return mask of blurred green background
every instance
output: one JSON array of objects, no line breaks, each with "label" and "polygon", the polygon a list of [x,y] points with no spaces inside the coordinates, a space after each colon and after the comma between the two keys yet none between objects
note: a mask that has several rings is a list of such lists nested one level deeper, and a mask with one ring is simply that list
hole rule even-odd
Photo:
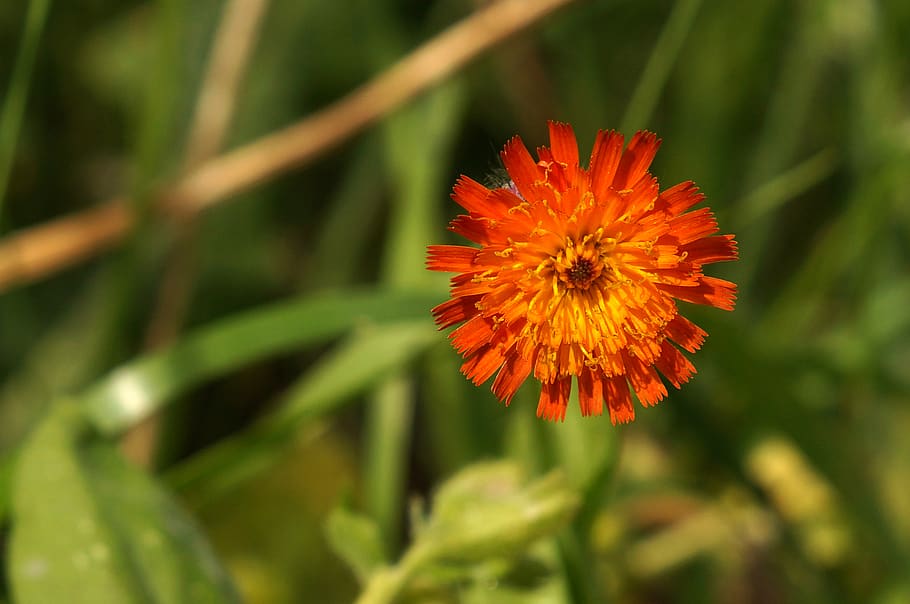
[{"label": "blurred green background", "polygon": [[[483,54],[457,73],[329,152],[179,224],[154,211],[155,189],[183,173],[194,110],[226,2],[91,0],[74,3],[34,0],[0,4],[0,235],[10,234],[126,193],[138,225],[110,252],[0,294],[0,505],[4,568],[0,602],[323,602],[374,601],[503,602],[909,602],[910,588],[910,3],[897,0],[575,2]],[[652,169],[664,188],[690,178],[700,184],[724,231],[737,233],[742,260],[709,271],[741,286],[736,312],[684,308],[711,335],[694,360],[697,378],[627,426],[613,427],[605,416],[581,421],[574,406],[563,425],[534,419],[537,385],[528,383],[508,410],[460,376],[458,356],[432,325],[428,309],[446,298],[446,277],[423,270],[425,245],[458,241],[444,227],[459,209],[447,196],[459,173],[481,180],[497,166],[497,150],[515,133],[532,146],[546,143],[546,119],[571,122],[586,157],[598,128],[651,129],[664,140]],[[241,146],[326,106],[484,4],[462,0],[317,2],[265,1],[221,151]]]}]

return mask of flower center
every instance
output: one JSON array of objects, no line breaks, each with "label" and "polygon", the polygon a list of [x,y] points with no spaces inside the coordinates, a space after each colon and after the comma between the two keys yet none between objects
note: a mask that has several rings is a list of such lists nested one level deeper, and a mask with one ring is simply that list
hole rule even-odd
[{"label": "flower center", "polygon": [[605,268],[605,264],[600,247],[587,237],[576,244],[568,239],[566,247],[553,258],[554,267],[560,283],[567,289],[575,289],[586,290],[600,277]]},{"label": "flower center", "polygon": [[576,287],[589,283],[594,273],[594,266],[592,262],[586,258],[577,259],[567,272],[568,282]]}]

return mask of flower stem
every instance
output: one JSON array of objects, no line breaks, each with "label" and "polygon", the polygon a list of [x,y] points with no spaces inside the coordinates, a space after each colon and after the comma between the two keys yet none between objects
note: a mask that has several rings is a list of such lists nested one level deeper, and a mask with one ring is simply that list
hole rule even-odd
[{"label": "flower stem", "polygon": [[373,574],[355,604],[392,604],[407,586],[408,582],[420,565],[427,561],[429,551],[425,548],[413,548],[405,555],[397,565],[379,570]]}]

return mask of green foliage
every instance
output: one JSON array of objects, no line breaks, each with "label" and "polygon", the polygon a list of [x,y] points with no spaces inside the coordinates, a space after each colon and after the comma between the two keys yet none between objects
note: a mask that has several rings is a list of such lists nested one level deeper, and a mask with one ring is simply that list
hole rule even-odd
[{"label": "green foliage", "polygon": [[[427,518],[413,517],[415,533],[413,541],[398,563],[387,568],[375,568],[376,559],[364,560],[373,544],[364,540],[369,525],[367,520],[347,518],[347,535],[359,537],[360,548],[350,542],[345,543],[346,557],[358,571],[373,567],[358,603],[377,604],[395,601],[410,588],[425,595],[411,595],[418,600],[431,592],[440,599],[463,591],[470,601],[486,601],[491,594],[483,594],[483,583],[503,583],[493,592],[492,597],[542,589],[537,585],[521,585],[521,565],[531,561],[526,557],[535,543],[565,527],[578,508],[579,497],[570,489],[561,473],[551,473],[529,483],[518,465],[513,462],[486,462],[467,467],[441,485],[434,496],[432,512]],[[554,573],[543,564],[534,570],[538,580],[545,583],[545,577]],[[333,531],[336,545],[343,536],[336,512]]]},{"label": "green foliage", "polygon": [[326,520],[326,537],[334,552],[348,564],[361,584],[365,583],[368,579],[385,561],[383,544],[378,525],[368,517],[344,507],[336,507]]},{"label": "green foliage", "polygon": [[50,4],[50,0],[33,0],[28,3],[28,13],[9,87],[6,93],[0,114],[0,217],[2,212],[19,132],[23,119],[23,115],[30,81],[34,67],[35,57]]},{"label": "green foliage", "polygon": [[[120,367],[86,393],[85,400],[97,426],[108,432],[116,433],[146,417],[181,392],[225,372],[269,355],[275,355],[300,346],[321,342],[369,320],[419,317],[431,298],[426,295],[404,295],[376,293],[349,292],[340,294],[331,294],[257,310],[203,330],[199,333],[184,339],[170,349],[139,359],[130,365]],[[382,361],[378,352],[382,344],[374,344],[374,349],[362,350],[361,355]],[[370,367],[369,362],[358,367]]]},{"label": "green foliage", "polygon": [[171,476],[173,484],[182,490],[189,489],[202,499],[217,497],[244,479],[265,468],[283,453],[304,422],[311,421],[349,401],[351,396],[371,386],[424,350],[434,339],[434,331],[425,319],[406,324],[394,324],[365,330],[340,346],[338,350],[324,357],[288,391],[276,412],[262,419],[247,430],[210,448],[176,468]]},{"label": "green foliage", "polygon": [[11,580],[16,601],[24,604],[60,601],[102,603],[198,602],[223,603],[240,601],[200,531],[158,483],[124,462],[110,444],[97,438],[73,403],[66,401],[55,406],[23,446],[17,466],[12,513],[13,531],[10,547]]},{"label": "green foliage", "polygon": [[[505,43],[322,157],[262,182],[181,225],[151,209],[157,189],[180,176],[184,145],[220,18],[232,1],[63,3],[32,0],[0,5],[0,155],[0,223],[3,236],[125,194],[138,210],[138,227],[116,248],[0,297],[0,503],[7,584],[0,585],[2,602],[349,602],[360,593],[363,601],[516,602],[904,602],[910,593],[910,304],[910,106],[910,7],[900,1],[576,2]],[[687,307],[685,313],[709,332],[694,380],[625,427],[570,411],[564,424],[545,424],[533,418],[538,386],[526,383],[507,409],[459,375],[459,358],[432,325],[428,309],[445,299],[445,277],[423,270],[426,243],[460,243],[444,227],[460,210],[447,198],[458,173],[483,181],[505,139],[519,133],[530,146],[543,143],[549,117],[574,124],[585,156],[598,128],[648,128],[664,139],[652,170],[665,187],[690,178],[700,185],[724,232],[736,233],[742,260],[709,271],[741,285],[735,313]],[[229,151],[329,105],[483,3],[461,1],[316,3],[269,1],[227,133]],[[0,276],[21,252],[2,241]]]}]

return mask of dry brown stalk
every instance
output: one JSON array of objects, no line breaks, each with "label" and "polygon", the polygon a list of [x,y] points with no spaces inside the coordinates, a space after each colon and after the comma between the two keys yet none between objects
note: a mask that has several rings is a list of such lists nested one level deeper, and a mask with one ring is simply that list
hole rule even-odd
[{"label": "dry brown stalk", "polygon": [[[225,4],[215,34],[206,71],[197,100],[184,152],[183,169],[189,171],[215,156],[220,151],[233,118],[239,91],[259,35],[262,21],[270,0],[228,0]],[[146,344],[152,348],[163,346],[176,338],[192,292],[195,251],[196,220],[187,220],[177,226],[146,334]]]},{"label": "dry brown stalk", "polygon": [[34,281],[65,267],[88,259],[114,246],[135,226],[136,218],[123,198],[116,198],[91,209],[24,230],[7,238],[0,243],[0,291],[15,285]]},{"label": "dry brown stalk", "polygon": [[240,87],[259,34],[259,28],[269,3],[268,0],[231,0],[223,7],[223,14],[215,35],[210,59],[197,101],[184,155],[184,167],[190,169],[213,157],[220,151],[232,119]]},{"label": "dry brown stalk", "polygon": [[[180,216],[192,215],[292,168],[299,167],[338,145],[428,88],[446,78],[487,49],[575,0],[500,0],[474,13],[441,33],[368,82],[333,104],[288,127],[204,163],[173,186],[164,188],[158,204],[165,213]],[[93,256],[115,245],[134,227],[136,220],[126,200],[119,198],[92,209],[19,232],[0,242],[0,292],[15,285],[34,281]]]},{"label": "dry brown stalk", "polygon": [[[204,78],[201,85],[187,139],[183,162],[184,170],[191,170],[213,157],[220,151],[233,118],[238,93],[258,37],[261,23],[270,0],[229,0],[225,3],[215,34]],[[178,335],[192,293],[195,253],[196,220],[187,220],[177,226],[174,240],[169,251],[146,333],[146,343],[149,348],[156,349],[171,343]],[[121,442],[121,450],[134,463],[147,467],[153,463],[161,422],[156,415],[134,426],[125,434]]]}]

